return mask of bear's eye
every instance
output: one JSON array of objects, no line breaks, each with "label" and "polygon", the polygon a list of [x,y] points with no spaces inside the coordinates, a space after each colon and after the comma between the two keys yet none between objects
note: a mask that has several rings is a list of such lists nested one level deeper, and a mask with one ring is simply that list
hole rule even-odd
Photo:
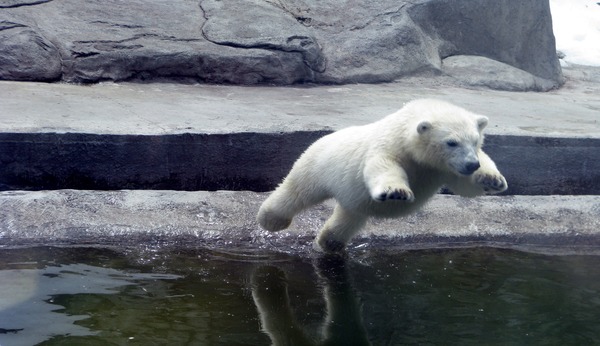
[{"label": "bear's eye", "polygon": [[448,147],[456,147],[458,146],[458,142],[454,140],[448,140],[446,143]]}]

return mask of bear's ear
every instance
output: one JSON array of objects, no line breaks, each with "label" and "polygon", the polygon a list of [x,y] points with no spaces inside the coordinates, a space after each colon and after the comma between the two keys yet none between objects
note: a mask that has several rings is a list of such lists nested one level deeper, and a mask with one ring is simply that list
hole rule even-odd
[{"label": "bear's ear", "polygon": [[481,131],[487,126],[488,122],[488,118],[484,116],[480,116],[477,120],[477,123],[479,131]]},{"label": "bear's ear", "polygon": [[419,123],[417,127],[417,130],[419,134],[422,134],[428,131],[432,128],[432,124],[428,121],[423,121]]}]

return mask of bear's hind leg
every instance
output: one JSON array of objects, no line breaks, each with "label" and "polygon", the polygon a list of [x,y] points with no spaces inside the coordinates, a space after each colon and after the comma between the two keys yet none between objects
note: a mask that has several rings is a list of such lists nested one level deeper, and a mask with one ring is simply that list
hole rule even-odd
[{"label": "bear's hind leg", "polygon": [[345,209],[338,204],[335,208],[332,216],[328,219],[323,227],[320,231],[315,241],[319,248],[326,252],[333,253],[342,251],[350,240],[365,224],[367,220],[367,216],[351,212]]},{"label": "bear's hind leg", "polygon": [[293,217],[301,211],[324,200],[327,196],[312,196],[310,191],[302,189],[297,189],[293,187],[288,183],[284,182],[264,201],[259,210],[257,217],[258,223],[265,229],[272,232],[280,231],[287,228],[291,224]]},{"label": "bear's hind leg", "polygon": [[298,208],[294,205],[293,201],[290,201],[291,196],[286,196],[285,192],[282,192],[280,187],[273,192],[262,204],[257,215],[257,221],[264,229],[272,232],[276,232],[287,228],[291,223],[292,219],[296,213]]},{"label": "bear's hind leg", "polygon": [[288,228],[291,223],[293,216],[288,217],[281,215],[275,210],[271,208],[265,208],[261,207],[257,216],[257,220],[261,227],[268,231],[275,232]]}]

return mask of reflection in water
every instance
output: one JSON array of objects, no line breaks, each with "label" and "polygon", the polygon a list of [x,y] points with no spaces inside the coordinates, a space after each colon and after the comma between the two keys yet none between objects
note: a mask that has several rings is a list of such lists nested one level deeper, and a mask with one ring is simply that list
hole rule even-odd
[{"label": "reflection in water", "polygon": [[[2,290],[0,297],[0,345],[34,345],[46,340],[50,336],[59,335],[82,336],[97,334],[89,329],[79,325],[75,322],[88,318],[87,314],[64,314],[65,306],[61,304],[65,297],[71,297],[79,295],[104,295],[118,293],[120,287],[131,285],[143,280],[163,280],[180,278],[173,275],[155,274],[125,273],[115,269],[92,266],[85,264],[69,264],[46,267],[41,269],[18,269],[0,270],[0,286]],[[28,266],[28,263],[12,263],[13,265]]]},{"label": "reflection in water", "polygon": [[316,271],[319,277],[324,283],[324,297],[326,304],[326,316],[321,328],[323,333],[315,338],[310,336],[295,318],[288,294],[288,283],[284,271],[274,266],[263,266],[256,269],[252,276],[252,294],[261,318],[263,329],[271,338],[273,345],[279,346],[292,345],[369,345],[366,331],[362,323],[361,311],[350,278],[345,260],[338,256],[328,256],[316,260]]},{"label": "reflection in water", "polygon": [[157,345],[421,345],[593,345],[600,341],[600,256],[552,256],[492,248],[449,249],[402,251],[351,249],[346,258],[326,257],[310,252],[288,254],[248,248],[188,248],[159,246],[142,249],[68,248],[44,247],[17,249],[0,248],[0,345]]}]

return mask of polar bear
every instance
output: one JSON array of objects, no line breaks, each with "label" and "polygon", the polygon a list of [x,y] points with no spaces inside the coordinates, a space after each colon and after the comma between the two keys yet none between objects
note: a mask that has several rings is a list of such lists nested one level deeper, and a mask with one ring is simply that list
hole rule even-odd
[{"label": "polar bear", "polygon": [[326,252],[339,252],[364,225],[369,217],[397,217],[406,215],[417,210],[444,186],[456,194],[469,197],[502,192],[508,188],[506,180],[489,156],[481,150],[484,138],[483,130],[488,123],[488,118],[443,101],[432,99],[419,99],[408,103],[398,111],[378,121],[365,125],[346,128],[325,136],[313,143],[298,159],[287,176],[274,192],[264,201],[259,210],[257,220],[264,229],[275,232],[287,228],[295,215],[304,209],[331,198],[337,202],[332,215],[319,232],[316,239],[316,247]]}]

